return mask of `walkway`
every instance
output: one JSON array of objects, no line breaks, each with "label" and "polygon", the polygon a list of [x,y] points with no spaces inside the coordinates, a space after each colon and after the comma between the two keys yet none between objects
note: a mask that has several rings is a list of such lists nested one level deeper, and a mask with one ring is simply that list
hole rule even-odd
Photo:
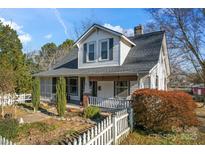
[{"label": "walkway", "polygon": [[37,113],[27,114],[22,116],[21,118],[23,118],[24,123],[30,123],[42,121],[51,117],[45,114],[40,112],[35,112]]}]

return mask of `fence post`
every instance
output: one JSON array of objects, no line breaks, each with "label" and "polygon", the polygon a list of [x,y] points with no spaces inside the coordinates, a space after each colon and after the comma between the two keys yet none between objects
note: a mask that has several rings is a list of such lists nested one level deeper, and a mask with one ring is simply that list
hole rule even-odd
[{"label": "fence post", "polygon": [[117,143],[117,121],[116,116],[114,113],[112,116],[113,130],[112,128],[113,141],[113,145],[116,145]]},{"label": "fence post", "polygon": [[133,117],[133,110],[130,106],[128,109],[129,118],[128,116],[129,120],[129,124],[131,133],[133,130],[133,122],[134,124]]}]

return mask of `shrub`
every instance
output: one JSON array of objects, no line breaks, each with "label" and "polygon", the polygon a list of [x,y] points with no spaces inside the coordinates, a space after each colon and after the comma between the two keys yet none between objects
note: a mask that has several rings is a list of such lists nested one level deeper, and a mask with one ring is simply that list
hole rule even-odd
[{"label": "shrub", "polygon": [[89,106],[85,108],[84,113],[83,113],[85,118],[90,118],[91,119],[96,118],[100,116],[100,109],[97,107],[96,107]]},{"label": "shrub", "polygon": [[32,102],[34,110],[35,113],[38,109],[40,104],[40,82],[39,78],[35,78],[33,81],[32,90]]},{"label": "shrub", "polygon": [[6,119],[4,120],[0,120],[0,135],[8,139],[13,139],[17,136],[18,132],[18,128],[19,126],[18,121],[14,119]]},{"label": "shrub", "polygon": [[35,122],[33,123],[26,123],[20,126],[18,132],[18,134],[22,134],[26,137],[30,135],[32,133],[29,133],[33,130],[45,133],[51,131],[55,130],[56,128],[56,126],[51,124],[49,124],[42,122]]},{"label": "shrub", "polygon": [[56,99],[57,103],[57,110],[58,114],[60,117],[64,116],[66,109],[66,83],[65,78],[61,77],[60,77],[57,82],[56,89],[57,89],[57,93],[56,97],[57,101]]},{"label": "shrub", "polygon": [[183,92],[175,91],[160,91],[152,89],[143,89],[135,91],[132,95],[133,99],[133,101],[134,119],[137,126],[141,126],[146,129],[158,132],[171,132],[175,129],[181,128],[182,130],[187,127],[200,125],[199,124],[199,122],[194,111],[196,107],[196,103],[193,100],[191,96]]}]

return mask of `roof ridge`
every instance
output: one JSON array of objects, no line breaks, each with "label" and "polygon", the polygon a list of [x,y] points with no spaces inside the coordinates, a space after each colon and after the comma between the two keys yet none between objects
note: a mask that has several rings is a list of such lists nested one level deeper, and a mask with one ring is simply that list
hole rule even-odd
[{"label": "roof ridge", "polygon": [[131,36],[127,38],[131,39],[136,38],[144,37],[155,34],[165,33],[165,30],[161,30],[159,31],[155,31],[147,33],[142,34],[135,36]]}]

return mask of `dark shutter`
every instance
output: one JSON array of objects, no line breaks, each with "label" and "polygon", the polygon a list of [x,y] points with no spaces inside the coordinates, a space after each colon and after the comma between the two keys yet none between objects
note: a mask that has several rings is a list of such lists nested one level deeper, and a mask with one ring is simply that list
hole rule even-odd
[{"label": "dark shutter", "polygon": [[87,51],[87,43],[85,43],[83,47],[83,63],[86,63],[86,59]]},{"label": "dark shutter", "polygon": [[109,60],[113,60],[113,38],[110,38],[109,41]]},{"label": "dark shutter", "polygon": [[52,89],[52,93],[55,94],[56,92],[56,88],[57,80],[54,76],[54,78],[52,78],[52,87],[53,85]]}]

